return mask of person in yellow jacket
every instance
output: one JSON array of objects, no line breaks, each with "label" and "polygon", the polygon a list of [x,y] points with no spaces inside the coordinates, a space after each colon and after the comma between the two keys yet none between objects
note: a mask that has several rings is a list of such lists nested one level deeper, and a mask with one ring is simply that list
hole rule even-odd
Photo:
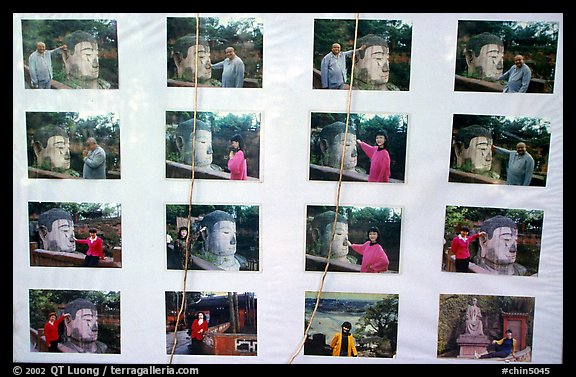
[{"label": "person in yellow jacket", "polygon": [[493,340],[492,343],[496,346],[496,351],[480,355],[475,352],[474,356],[478,359],[489,358],[494,358],[496,357],[501,358],[505,358],[510,355],[515,356],[517,342],[515,338],[513,338],[512,331],[509,329],[507,329],[505,335],[501,340]]},{"label": "person in yellow jacket", "polygon": [[357,357],[358,354],[355,346],[354,339],[350,331],[352,326],[350,322],[347,321],[342,324],[342,332],[335,334],[331,342],[330,346],[332,349],[332,356],[350,356]]}]

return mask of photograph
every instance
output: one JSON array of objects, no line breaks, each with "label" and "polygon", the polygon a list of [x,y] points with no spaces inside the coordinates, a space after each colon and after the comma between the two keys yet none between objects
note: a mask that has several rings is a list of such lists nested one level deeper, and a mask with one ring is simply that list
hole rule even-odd
[{"label": "photograph", "polygon": [[[401,20],[370,20],[362,19],[358,20],[358,28],[356,38],[356,50],[354,47],[356,24],[355,20],[343,19],[314,19],[313,64],[313,89],[330,89],[334,90],[349,89],[352,82],[352,89],[363,90],[402,91],[408,91],[410,86],[411,55],[412,41],[412,24]],[[354,57],[354,76],[352,77],[352,61]]]},{"label": "photograph", "polygon": [[385,273],[399,273],[399,267],[401,235],[402,212],[401,208],[347,206],[339,206],[337,215],[333,206],[308,205],[306,209],[306,271],[325,271],[328,255],[330,255],[330,263],[327,271],[342,272]]},{"label": "photograph", "polygon": [[26,122],[28,173],[28,178],[79,179],[121,179],[120,129],[118,116],[113,113],[83,112],[26,112]]},{"label": "photograph", "polygon": [[121,205],[113,203],[42,202],[41,202],[28,202],[29,216],[30,260],[30,266],[59,267],[81,267],[118,268],[122,267],[121,218]]},{"label": "photograph", "polygon": [[538,21],[531,22],[511,21],[494,21],[458,20],[457,49],[455,68],[455,91],[515,93],[554,93],[554,88],[558,43],[559,23]]},{"label": "photograph", "polygon": [[260,271],[260,254],[259,236],[260,228],[259,205],[195,205],[190,208],[187,204],[166,204],[166,214],[167,270],[182,270],[186,268],[192,270],[233,271]]},{"label": "photograph", "polygon": [[388,114],[384,113],[372,114],[351,113],[346,126],[347,113],[329,113],[311,112],[309,175],[309,180],[338,181],[342,170],[342,181],[359,182],[404,183],[406,164],[408,118],[407,114]]},{"label": "photograph", "polygon": [[194,179],[212,179],[260,182],[260,151],[261,139],[260,134],[262,118],[261,113],[243,112],[197,112],[194,120],[194,111],[166,111],[166,178],[179,178],[192,179],[192,162],[194,166]]},{"label": "photograph", "polygon": [[101,354],[120,354],[121,346],[120,311],[120,293],[115,291],[75,290],[55,290],[29,289],[30,337],[30,352],[80,353]]},{"label": "photograph", "polygon": [[262,88],[263,56],[263,21],[257,18],[213,17],[199,17],[198,36],[196,34],[196,17],[167,17],[167,87],[194,87],[196,81],[199,87],[244,88]]},{"label": "photograph", "polygon": [[532,361],[533,327],[534,323],[535,297],[501,296],[454,294],[440,294],[439,303],[439,316],[437,350],[437,357],[448,359],[476,359],[494,363],[527,362]]},{"label": "photograph", "polygon": [[390,358],[396,358],[398,323],[398,308],[399,296],[395,294],[367,293],[321,292],[312,324],[310,320],[318,297],[318,292],[312,291],[305,291],[305,327],[304,331],[308,330],[304,345],[304,355],[315,356]]},{"label": "photograph", "polygon": [[549,121],[541,118],[486,115],[454,114],[453,119],[452,137],[450,157],[449,182],[491,184],[526,186],[546,186],[549,160],[551,134]]},{"label": "photograph", "polygon": [[186,292],[165,292],[166,308],[166,352],[170,355],[211,355],[234,356],[257,356],[258,347],[257,330],[257,298],[255,292]]},{"label": "photograph", "polygon": [[544,215],[542,210],[506,209],[502,208],[447,206],[446,211],[443,247],[442,271],[512,276],[538,276]]},{"label": "photograph", "polygon": [[22,31],[24,75],[25,89],[119,89],[117,24],[115,20],[99,19],[28,19],[22,21]]}]

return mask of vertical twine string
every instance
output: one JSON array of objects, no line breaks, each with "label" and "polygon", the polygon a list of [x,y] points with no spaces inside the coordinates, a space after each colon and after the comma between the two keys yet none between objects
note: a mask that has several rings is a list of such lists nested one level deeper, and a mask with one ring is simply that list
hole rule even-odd
[{"label": "vertical twine string", "polygon": [[[189,200],[187,220],[187,233],[185,245],[185,256],[183,282],[182,293],[182,299],[175,325],[174,334],[174,339],[171,351],[169,364],[172,364],[174,354],[177,343],[177,334],[180,318],[185,309],[186,297],[186,290],[188,269],[189,253],[190,245],[192,202],[193,190],[195,178],[195,154],[196,132],[197,108],[198,86],[198,58],[199,36],[199,14],[196,14],[196,39],[195,44],[196,50],[195,61],[194,84],[194,95],[193,130],[192,146],[191,151],[192,155],[191,164],[191,179],[189,191]],[[195,243],[195,238],[193,242]]]},{"label": "vertical twine string", "polygon": [[355,26],[353,50],[350,85],[348,90],[347,109],[347,114],[346,118],[343,150],[341,158],[336,198],[335,215],[328,254],[325,267],[321,279],[318,291],[316,297],[315,305],[308,324],[305,330],[304,335],[296,351],[290,358],[288,363],[291,364],[292,362],[299,353],[307,340],[309,331],[318,308],[320,297],[322,293],[325,279],[329,268],[332,251],[334,237],[335,237],[337,223],[342,181],[344,161],[345,157],[349,124],[351,102],[354,74],[356,49],[358,26],[358,13],[355,14]]}]

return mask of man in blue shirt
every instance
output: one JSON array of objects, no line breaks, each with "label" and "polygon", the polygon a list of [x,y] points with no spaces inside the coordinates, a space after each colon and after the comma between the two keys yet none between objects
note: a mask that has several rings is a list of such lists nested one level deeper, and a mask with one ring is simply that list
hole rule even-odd
[{"label": "man in blue shirt", "polygon": [[531,71],[529,67],[524,63],[524,57],[521,55],[516,55],[514,58],[514,64],[508,71],[501,75],[498,79],[501,80],[507,80],[507,83],[504,88],[503,93],[526,93],[531,79]]},{"label": "man in blue shirt", "polygon": [[[321,76],[322,88],[327,89],[343,89],[347,74],[346,62],[346,58],[352,56],[355,50],[341,52],[341,45],[335,42],[332,46],[331,52],[324,56],[321,63]],[[355,51],[356,52],[364,50],[367,46],[363,45]]]},{"label": "man in blue shirt", "polygon": [[45,89],[50,89],[50,83],[53,76],[52,61],[52,53],[61,53],[61,50],[66,50],[68,46],[64,45],[60,46],[52,50],[46,50],[45,42],[37,42],[36,49],[29,57],[28,62],[32,88]]},{"label": "man in blue shirt", "polygon": [[494,149],[497,153],[509,156],[508,157],[507,174],[507,185],[520,185],[529,186],[532,178],[535,164],[532,156],[527,151],[525,142],[519,142],[516,146],[516,152],[499,147],[494,147]]},{"label": "man in blue shirt", "polygon": [[226,59],[221,62],[211,65],[212,69],[223,69],[222,78],[222,87],[243,88],[245,66],[243,62],[235,53],[235,49],[232,47],[228,47],[225,49]]}]

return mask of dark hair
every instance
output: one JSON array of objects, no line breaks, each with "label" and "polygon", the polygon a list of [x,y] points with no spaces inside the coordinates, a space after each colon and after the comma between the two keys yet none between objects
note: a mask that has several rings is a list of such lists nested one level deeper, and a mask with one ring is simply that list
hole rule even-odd
[{"label": "dark hair", "polygon": [[198,318],[199,320],[199,315],[202,314],[204,319],[206,319],[206,314],[204,312],[200,311],[198,311],[195,316],[197,320]]},{"label": "dark hair", "polygon": [[89,233],[97,233],[97,230],[94,228],[90,228],[89,231]]},{"label": "dark hair", "polygon": [[239,143],[239,148],[237,149],[244,151],[245,145],[245,143],[243,137],[239,134],[234,134],[230,139],[231,143],[233,141],[235,141]]},{"label": "dark hair", "polygon": [[369,235],[372,231],[373,232],[377,233],[377,237],[376,242],[378,242],[380,238],[380,233],[379,228],[375,226],[371,226],[367,232],[367,236],[369,240]]},{"label": "dark hair", "polygon": [[350,322],[346,321],[344,322],[343,322],[341,327],[346,327],[350,329],[352,328],[352,326]]},{"label": "dark hair", "polygon": [[509,328],[508,330],[507,328],[506,333],[512,333],[512,332]]},{"label": "dark hair", "polygon": [[465,226],[461,226],[460,231],[463,231],[470,232],[470,230],[468,226],[464,225]]}]

